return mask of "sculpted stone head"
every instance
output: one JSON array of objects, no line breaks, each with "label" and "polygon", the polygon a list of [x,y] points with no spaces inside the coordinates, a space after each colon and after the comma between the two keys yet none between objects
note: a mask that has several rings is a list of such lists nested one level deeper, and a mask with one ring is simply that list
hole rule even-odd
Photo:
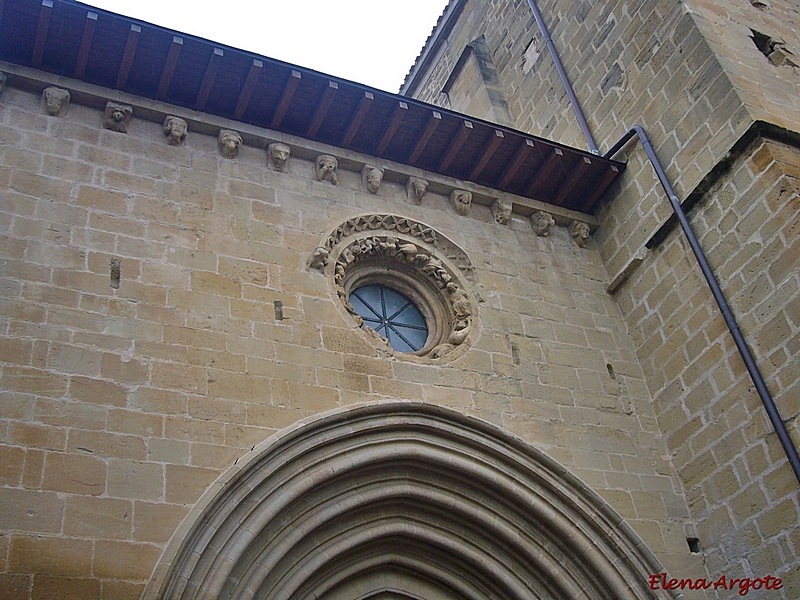
[{"label": "sculpted stone head", "polygon": [[408,197],[411,202],[420,205],[426,193],[429,183],[427,180],[416,177],[410,177],[406,185]]},{"label": "sculpted stone head", "polygon": [[223,157],[232,158],[236,157],[243,142],[241,136],[238,132],[231,130],[223,129],[219,131],[218,144],[219,150]]},{"label": "sculpted stone head", "polygon": [[572,221],[569,227],[571,237],[578,247],[584,247],[587,239],[590,234],[590,228],[587,223],[578,221]]},{"label": "sculpted stone head", "polygon": [[492,206],[492,214],[496,223],[500,225],[506,225],[510,222],[513,206],[511,202],[507,200],[497,199]]},{"label": "sculpted stone head", "polygon": [[471,206],[472,196],[471,192],[464,190],[453,190],[450,196],[450,201],[451,205],[456,212],[461,215],[464,216],[468,214]]},{"label": "sculpted stone head", "polygon": [[281,143],[273,143],[268,146],[268,165],[274,170],[284,173],[288,172],[288,167],[287,162],[290,156],[291,150],[288,145]]},{"label": "sculpted stone head", "polygon": [[163,133],[167,136],[169,144],[177,146],[182,144],[186,137],[188,132],[188,125],[186,121],[176,116],[167,116],[163,124]]},{"label": "sculpted stone head", "polygon": [[168,142],[172,145],[179,145],[183,143],[188,133],[188,125],[185,120],[175,116],[166,116],[163,125],[163,134],[168,137]]},{"label": "sculpted stone head", "polygon": [[334,156],[328,155],[319,155],[316,160],[316,177],[317,181],[327,181],[334,185],[338,184],[338,178],[336,174],[336,170],[338,167],[338,161]]},{"label": "sculpted stone head", "polygon": [[70,99],[70,94],[67,90],[55,87],[48,87],[43,92],[42,100],[45,111],[48,115],[55,116],[63,116],[66,112]]},{"label": "sculpted stone head", "polygon": [[533,230],[537,236],[546,237],[549,235],[549,229],[556,223],[550,214],[550,213],[543,211],[538,211],[530,216]]},{"label": "sculpted stone head", "polygon": [[133,110],[132,106],[123,105],[112,102],[107,102],[102,123],[103,127],[110,130],[122,133],[126,133],[132,116]]},{"label": "sculpted stone head", "polygon": [[384,174],[383,170],[377,167],[370,165],[365,165],[362,172],[362,178],[367,191],[373,194],[377,193],[381,185]]}]

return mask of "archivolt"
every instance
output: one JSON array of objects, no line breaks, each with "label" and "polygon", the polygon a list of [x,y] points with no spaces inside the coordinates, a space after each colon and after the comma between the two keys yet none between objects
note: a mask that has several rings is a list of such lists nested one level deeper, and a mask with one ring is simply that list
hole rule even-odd
[{"label": "archivolt", "polygon": [[168,549],[145,598],[173,599],[370,600],[409,599],[637,599],[663,597],[646,585],[648,574],[662,571],[659,563],[620,518],[597,496],[544,454],[486,423],[440,407],[418,403],[392,402],[354,407],[310,420],[272,438],[224,477],[214,492],[209,492]]}]

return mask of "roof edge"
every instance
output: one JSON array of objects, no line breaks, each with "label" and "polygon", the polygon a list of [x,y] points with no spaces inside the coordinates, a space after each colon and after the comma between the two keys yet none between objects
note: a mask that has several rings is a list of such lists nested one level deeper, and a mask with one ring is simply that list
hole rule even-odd
[{"label": "roof edge", "polygon": [[599,224],[594,215],[477,183],[459,179],[437,172],[303,137],[184,107],[118,90],[111,90],[98,85],[0,60],[0,71],[8,75],[8,86],[30,94],[40,95],[46,87],[56,86],[68,89],[72,96],[70,103],[88,107],[101,113],[109,100],[132,106],[137,119],[161,125],[167,115],[177,116],[188,121],[192,133],[216,138],[220,129],[233,129],[241,134],[245,144],[265,150],[270,143],[281,142],[292,147],[292,156],[312,162],[319,154],[331,154],[339,160],[339,168],[359,173],[364,165],[375,164],[376,159],[385,172],[384,181],[403,182],[412,177],[421,177],[431,182],[427,190],[448,196],[452,190],[461,189],[472,192],[472,204],[490,207],[498,199],[511,202],[513,214],[526,218],[538,211],[549,212],[559,226],[567,226],[574,219],[588,224],[593,231]]},{"label": "roof edge", "polygon": [[404,80],[400,88],[399,94],[406,96],[411,96],[420,82],[420,78],[430,65],[442,43],[446,43],[446,38],[454,26],[464,7],[466,0],[451,0],[443,11],[421,51]]}]

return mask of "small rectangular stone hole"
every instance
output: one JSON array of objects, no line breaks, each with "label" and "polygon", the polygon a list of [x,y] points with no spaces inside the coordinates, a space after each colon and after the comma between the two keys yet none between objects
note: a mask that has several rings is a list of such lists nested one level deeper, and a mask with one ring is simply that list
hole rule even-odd
[{"label": "small rectangular stone hole", "polygon": [[520,365],[521,361],[521,356],[519,348],[516,344],[512,342],[511,345],[512,360],[514,365]]},{"label": "small rectangular stone hole", "polygon": [[275,320],[284,320],[283,307],[283,303],[279,300],[275,300],[273,304],[274,306]]},{"label": "small rectangular stone hole", "polygon": [[110,258],[110,287],[117,290],[120,286],[121,272],[121,260],[118,258]]},{"label": "small rectangular stone hole", "polygon": [[701,553],[701,548],[699,538],[693,537],[687,537],[686,540],[691,553]]}]

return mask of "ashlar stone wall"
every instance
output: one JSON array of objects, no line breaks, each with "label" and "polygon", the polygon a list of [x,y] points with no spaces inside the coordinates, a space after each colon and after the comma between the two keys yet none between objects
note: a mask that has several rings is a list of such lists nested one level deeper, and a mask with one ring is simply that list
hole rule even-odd
[{"label": "ashlar stone wall", "polygon": [[[668,0],[652,2],[568,0],[541,0],[537,2],[601,153],[609,149],[631,126],[640,125],[647,131],[681,199],[692,193],[716,164],[721,161],[754,122],[695,21],[696,16],[684,3]],[[588,147],[527,2],[466,0],[457,26],[432,61],[411,95],[428,101],[444,103],[447,98],[439,93],[467,43],[483,35],[518,129],[580,148]],[[610,196],[615,200],[600,209],[599,249],[612,279],[626,268],[672,213],[644,154],[633,144],[616,157],[629,163],[618,188]],[[765,59],[754,44],[740,50]]]},{"label": "ashlar stone wall", "polygon": [[[102,110],[72,102],[63,116],[44,114],[39,95],[10,85],[0,98],[0,220],[2,239],[0,319],[0,587],[5,597],[139,598],[171,535],[200,497],[228,467],[271,434],[308,416],[357,403],[391,400],[416,400],[452,408],[496,424],[546,452],[603,497],[641,537],[669,571],[695,577],[707,575],[701,560],[686,547],[688,511],[680,482],[666,458],[650,393],[617,303],[606,292],[607,276],[593,237],[583,249],[575,244],[565,226],[573,215],[552,209],[558,223],[546,238],[534,235],[529,219],[514,213],[508,226],[496,223],[490,210],[493,191],[472,186],[473,204],[467,216],[456,214],[448,199],[453,189],[465,184],[397,165],[382,163],[386,174],[377,194],[365,190],[360,169],[375,159],[176,109],[188,121],[189,133],[182,145],[172,145],[162,131],[163,107],[132,97],[114,97],[134,110],[127,134],[102,128]],[[329,277],[307,267],[314,250],[343,220],[370,213],[403,215],[431,226],[466,251],[476,271],[468,289],[477,311],[468,345],[452,356],[434,360],[393,355],[355,324],[336,297]],[[267,167],[266,146],[280,140],[292,149],[285,173]],[[321,153],[338,157],[338,185],[315,178],[315,159]],[[239,130],[244,142],[234,159],[218,153],[218,129]],[[431,180],[421,206],[409,201],[404,181],[411,175]],[[65,82],[102,107],[101,89]],[[119,286],[114,288],[114,259],[119,261]]]},{"label": "ashlar stone wall", "polygon": [[800,120],[800,26],[800,6],[790,1],[764,2],[760,0],[724,3],[699,0],[685,2],[695,22],[752,118],[796,131]]},{"label": "ashlar stone wall", "polygon": [[[798,396],[800,348],[797,342],[800,283],[798,279],[798,94],[800,70],[791,64],[797,53],[796,2],[722,2],[542,0],[538,3],[601,150],[605,151],[634,123],[646,129],[680,199],[693,208],[690,217],[796,445],[800,445]],[[777,574],[785,578],[784,598],[799,597],[800,513],[796,481],[682,233],[666,222],[672,211],[641,146],[633,142],[617,157],[629,162],[619,186],[607,194],[596,214],[600,225],[593,235],[644,372],[666,448],[682,481],[710,574],[742,576]],[[527,2],[467,2],[443,49],[420,79],[419,95],[434,101],[440,79],[447,77],[448,55],[458,56],[463,43],[484,34],[519,128],[578,146],[585,144]],[[768,45],[753,30],[773,40]]]},{"label": "ashlar stone wall", "polygon": [[[695,515],[710,572],[745,576],[761,573],[777,573],[785,579],[786,597],[794,597],[800,587],[796,567],[799,561],[797,482],[721,315],[715,307],[682,233],[675,229],[615,296],[632,326],[631,333],[655,402],[654,406],[669,450],[684,483],[691,511]],[[758,140],[693,211],[690,219],[705,245],[712,267],[725,284],[726,293],[770,389],[795,444],[800,444],[798,333],[800,329],[800,270],[796,231],[800,223],[797,211],[798,199],[797,177],[800,157],[796,149],[777,142]]]}]

